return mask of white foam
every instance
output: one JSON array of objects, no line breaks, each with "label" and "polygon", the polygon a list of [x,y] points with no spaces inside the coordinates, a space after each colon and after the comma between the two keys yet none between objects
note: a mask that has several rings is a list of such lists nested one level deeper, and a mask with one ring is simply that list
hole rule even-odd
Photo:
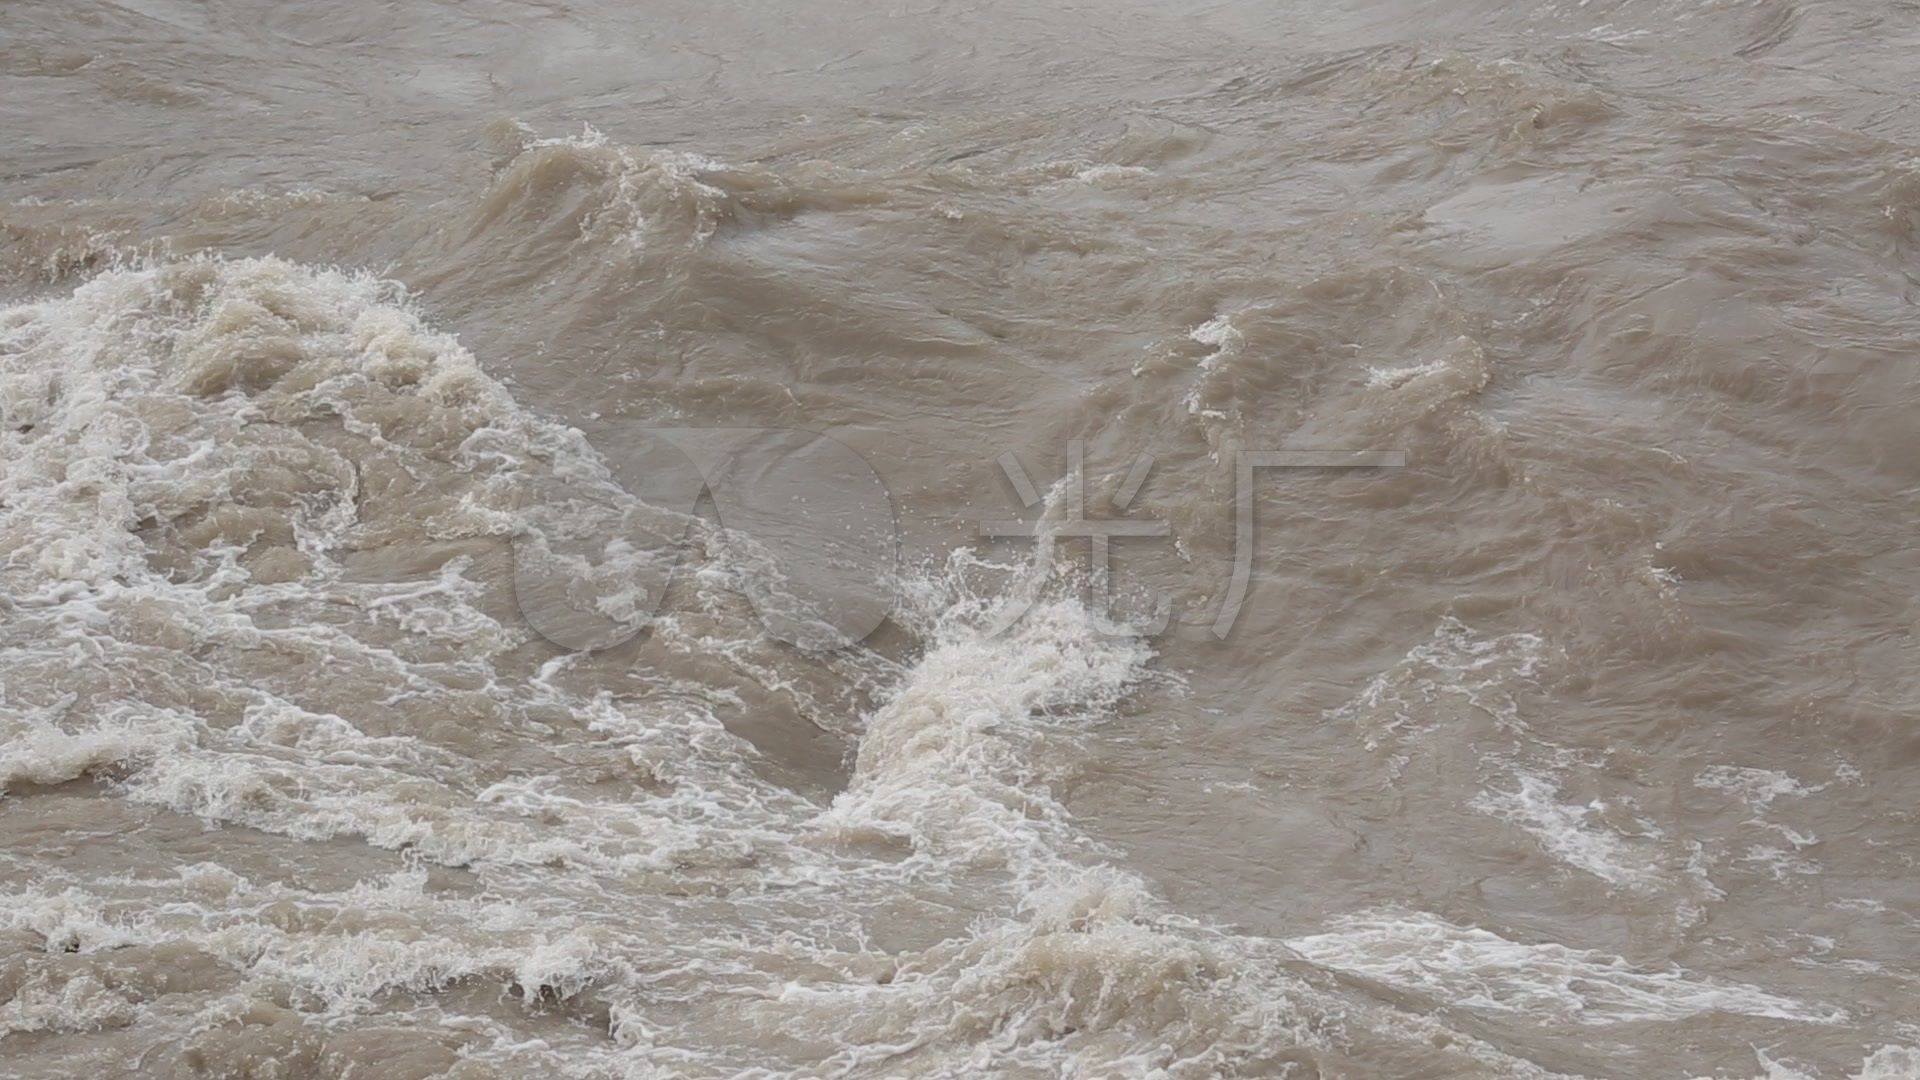
[{"label": "white foam", "polygon": [[1231,314],[1219,314],[1191,329],[1187,335],[1195,342],[1210,347],[1213,351],[1201,358],[1197,365],[1198,374],[1184,398],[1184,404],[1190,414],[1203,418],[1220,419],[1228,415],[1225,411],[1208,406],[1207,398],[1213,374],[1225,367],[1243,350],[1245,339],[1243,333],[1233,325]]},{"label": "white foam", "polygon": [[[1450,699],[1470,706],[1505,732],[1518,733],[1527,729],[1514,693],[1534,677],[1546,659],[1546,641],[1537,634],[1521,632],[1489,637],[1479,634],[1455,617],[1447,616],[1434,629],[1431,639],[1414,646],[1397,665],[1373,677],[1354,699],[1329,713],[1328,718],[1349,721],[1359,727],[1368,750],[1378,750],[1430,729],[1440,711],[1435,706]],[[1459,737],[1460,731],[1449,727],[1442,735]]]},{"label": "white foam", "polygon": [[594,181],[606,185],[605,198],[580,219],[580,240],[606,242],[616,250],[635,252],[644,249],[655,226],[671,214],[687,227],[686,240],[691,245],[705,244],[734,209],[728,190],[708,180],[709,175],[732,171],[730,166],[705,156],[676,150],[639,150],[616,142],[588,124],[577,135],[537,138],[529,127],[516,123],[513,133],[520,145],[520,153],[503,169],[483,203],[483,213],[496,214],[527,187],[538,185],[534,178],[558,165],[584,170]]},{"label": "white foam", "polygon": [[1288,946],[1315,963],[1430,995],[1452,1004],[1483,1011],[1544,1015],[1575,1023],[1600,1025],[1649,1021],[1674,1021],[1716,1012],[1831,1024],[1847,1020],[1842,1010],[1807,1004],[1750,986],[1700,977],[1679,970],[1643,971],[1619,957],[1548,942],[1529,944],[1510,940],[1482,928],[1455,925],[1428,913],[1375,912],[1339,918],[1327,932],[1288,940]]},{"label": "white foam", "polygon": [[[1883,1045],[1870,1052],[1857,1070],[1847,1074],[1848,1080],[1920,1080],[1920,1051],[1907,1047]],[[1777,1059],[1757,1047],[1754,1053],[1763,1072],[1753,1080],[1819,1080],[1816,1073],[1804,1070],[1789,1060]],[[1692,1080],[1720,1080],[1716,1078],[1697,1077]]]},{"label": "white foam", "polygon": [[1752,807],[1761,808],[1782,797],[1802,798],[1824,790],[1827,785],[1806,786],[1793,776],[1782,771],[1724,765],[1715,765],[1701,770],[1693,780],[1697,787],[1733,794]]},{"label": "white foam", "polygon": [[[937,590],[920,598],[934,613],[926,650],[881,708],[866,717],[852,784],[822,821],[830,829],[900,836],[921,852],[1008,865],[1025,875],[1044,873],[1066,851],[1085,844],[1052,794],[1033,752],[1049,732],[1070,734],[1074,725],[1098,716],[1144,677],[1152,651],[1141,638],[1116,635],[1078,599],[1050,593],[1054,575],[1049,563],[1012,591],[1024,601],[1010,613],[999,599]],[[968,559],[962,554],[950,566],[950,582],[964,574]]]},{"label": "white foam", "polygon": [[1415,379],[1441,374],[1449,370],[1446,360],[1434,360],[1421,363],[1397,367],[1368,367],[1367,386],[1374,388],[1394,388]]},{"label": "white foam", "polygon": [[1696,787],[1724,792],[1740,799],[1753,813],[1746,821],[1785,843],[1758,843],[1749,845],[1737,861],[1761,870],[1778,882],[1797,876],[1816,876],[1822,872],[1821,865],[1800,853],[1819,842],[1817,835],[1768,819],[1767,813],[1778,798],[1803,799],[1825,790],[1828,784],[1808,786],[1786,772],[1755,768],[1719,765],[1705,768],[1694,778]]},{"label": "white foam", "polygon": [[1559,782],[1547,775],[1519,770],[1505,782],[1508,787],[1492,787],[1475,796],[1471,804],[1475,809],[1515,825],[1535,837],[1544,851],[1559,860],[1618,886],[1639,889],[1654,887],[1664,879],[1658,868],[1661,853],[1648,837],[1626,837],[1607,826],[1601,817],[1608,807],[1597,801],[1582,806],[1559,801]]}]

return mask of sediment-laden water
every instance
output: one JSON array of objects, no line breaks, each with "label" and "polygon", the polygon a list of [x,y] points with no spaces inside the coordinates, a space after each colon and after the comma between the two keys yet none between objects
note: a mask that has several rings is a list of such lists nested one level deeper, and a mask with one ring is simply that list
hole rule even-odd
[{"label": "sediment-laden water", "polygon": [[0,1074],[25,1078],[1532,1077],[1911,1080],[1920,1074],[1920,558],[1911,547],[1920,484],[1920,7],[1907,3],[1663,0],[1016,5],[74,2],[0,7]]}]

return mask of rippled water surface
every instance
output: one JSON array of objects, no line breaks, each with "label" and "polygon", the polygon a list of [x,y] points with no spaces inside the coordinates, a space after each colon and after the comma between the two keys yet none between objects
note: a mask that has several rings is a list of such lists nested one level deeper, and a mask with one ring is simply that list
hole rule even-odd
[{"label": "rippled water surface", "polygon": [[[0,1074],[25,1078],[1337,1077],[1920,1078],[1920,557],[1912,550],[1920,459],[1920,6],[1903,0],[1270,0],[1266,3],[439,3],[13,0],[0,19]],[[1288,452],[1378,451],[1351,466]]]}]

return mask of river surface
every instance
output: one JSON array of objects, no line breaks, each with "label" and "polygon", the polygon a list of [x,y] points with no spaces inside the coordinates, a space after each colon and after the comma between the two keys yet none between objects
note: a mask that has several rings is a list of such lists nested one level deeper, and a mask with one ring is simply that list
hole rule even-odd
[{"label": "river surface", "polygon": [[725,1077],[1920,1078],[1920,11],[1911,0],[1305,0],[982,2],[12,0],[0,6],[0,1075],[28,1080],[624,1080]]}]

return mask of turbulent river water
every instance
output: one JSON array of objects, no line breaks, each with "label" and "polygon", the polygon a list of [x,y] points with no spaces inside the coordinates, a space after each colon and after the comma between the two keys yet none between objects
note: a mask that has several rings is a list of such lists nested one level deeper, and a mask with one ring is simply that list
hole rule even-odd
[{"label": "turbulent river water", "polygon": [[956,2],[15,0],[0,6],[0,1076],[193,1080],[796,1077],[1545,1077],[1920,1078],[1920,371],[1920,5],[1906,0],[1368,0]]}]

